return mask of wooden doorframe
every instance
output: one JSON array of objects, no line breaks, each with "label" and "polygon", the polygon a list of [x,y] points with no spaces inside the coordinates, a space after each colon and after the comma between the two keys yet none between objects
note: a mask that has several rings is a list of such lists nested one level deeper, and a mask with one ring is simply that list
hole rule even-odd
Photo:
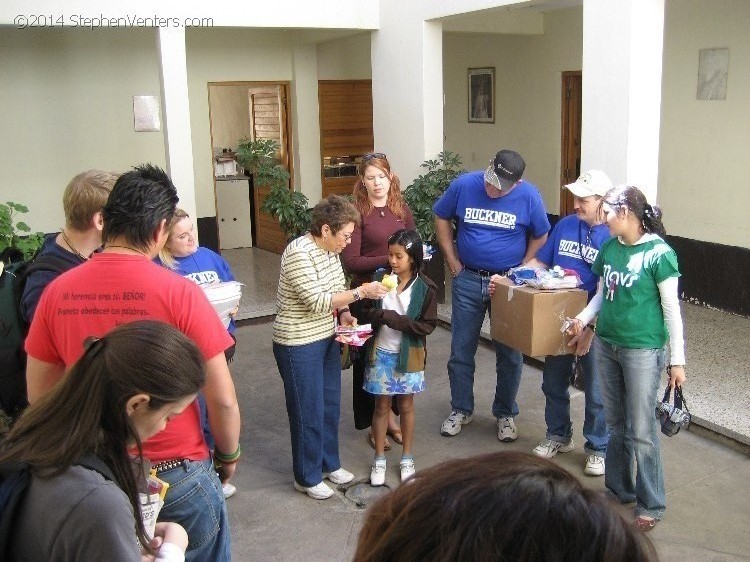
[{"label": "wooden doorframe", "polygon": [[[571,183],[580,175],[581,145],[582,76],[582,71],[563,71],[562,76],[561,101],[561,159],[560,182],[561,186]],[[574,213],[572,194],[566,189],[561,188],[559,213],[561,217]]]},{"label": "wooden doorframe", "polygon": [[[208,82],[207,87],[209,111],[210,145],[209,149],[213,151],[214,146],[211,95],[212,88],[221,87],[244,87],[247,93],[248,115],[250,121],[252,137],[253,118],[250,98],[252,89],[259,93],[266,87],[269,93],[278,94],[280,120],[283,124],[283,129],[279,131],[284,142],[280,148],[282,159],[290,174],[289,189],[294,190],[294,166],[291,112],[290,81],[224,81],[220,82]],[[277,218],[259,211],[268,189],[253,184],[249,194],[251,210],[251,227],[253,246],[279,253],[283,252],[286,242]],[[214,177],[214,204],[218,214],[216,181]],[[211,160],[213,163],[213,152]]]}]

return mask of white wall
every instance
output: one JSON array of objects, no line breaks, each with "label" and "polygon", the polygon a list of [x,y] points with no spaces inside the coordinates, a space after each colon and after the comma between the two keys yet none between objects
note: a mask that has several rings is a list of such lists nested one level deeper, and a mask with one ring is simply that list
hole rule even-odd
[{"label": "white wall", "polygon": [[370,32],[366,32],[341,39],[321,43],[317,45],[318,80],[345,80],[370,79],[372,75],[371,68],[371,36]]},{"label": "white wall", "polygon": [[162,133],[137,133],[133,131],[133,95],[160,95],[157,49],[154,29],[109,30],[105,31],[48,29],[18,30],[5,28],[0,34],[0,119],[3,128],[0,137],[0,199],[25,203],[31,210],[26,218],[32,229],[50,232],[63,227],[62,194],[69,180],[79,172],[92,168],[125,171],[135,164],[149,162],[165,167],[164,139]]},{"label": "white wall", "polygon": [[[540,188],[548,211],[558,214],[560,193],[561,83],[562,72],[580,70],[582,54],[582,12],[580,7],[549,12],[544,15],[544,34],[531,36],[445,33],[443,42],[445,107],[444,111],[445,149],[459,153],[467,170],[484,168],[500,147],[517,150],[527,162],[526,178]],[[496,81],[495,124],[468,123],[468,68],[495,67]]]},{"label": "white wall", "polygon": [[[658,202],[663,206],[665,227],[670,234],[746,248],[750,247],[750,190],[747,186],[750,169],[750,42],[750,3],[745,0],[668,0],[666,6],[662,101],[661,149]],[[696,101],[699,48],[729,48],[729,68],[726,101]]]},{"label": "white wall", "polygon": [[212,216],[216,214],[214,195],[212,154],[208,99],[208,82],[255,81],[292,81],[292,55],[288,34],[282,31],[268,30],[244,30],[226,29],[204,30],[193,29],[187,32],[187,52],[188,80],[195,175],[197,217]]},{"label": "white wall", "polygon": [[[47,25],[128,27],[148,25],[174,28],[201,25],[206,26],[272,28],[378,28],[378,11],[370,1],[332,0],[276,0],[272,2],[248,2],[244,0],[223,0],[220,4],[201,0],[184,0],[180,2],[161,2],[155,9],[155,3],[142,0],[127,0],[116,2],[103,2],[99,0],[33,0],[4,0],[0,5],[0,24],[16,25],[35,21],[41,26]],[[34,19],[32,14],[46,14],[47,20]],[[108,22],[109,18],[122,18],[117,21]],[[157,16],[161,22],[154,23]],[[141,18],[140,23],[134,18]]]},{"label": "white wall", "polygon": [[401,2],[397,0],[380,0],[380,29],[372,34],[371,50],[373,106],[373,130],[376,149],[388,154],[391,165],[401,179],[402,185],[407,185],[421,172],[420,165],[427,157],[431,158],[442,149],[443,138],[441,77],[443,73],[441,22],[424,22],[425,3]]},{"label": "white wall", "polygon": [[210,88],[210,95],[211,105],[214,109],[211,126],[213,146],[214,151],[227,148],[236,149],[241,139],[250,137],[251,133],[249,110],[249,96],[247,86],[221,86],[215,85]]}]

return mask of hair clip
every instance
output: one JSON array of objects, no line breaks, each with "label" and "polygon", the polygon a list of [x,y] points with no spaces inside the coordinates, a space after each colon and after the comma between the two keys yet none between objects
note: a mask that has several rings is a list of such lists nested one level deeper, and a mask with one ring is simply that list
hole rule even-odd
[{"label": "hair clip", "polygon": [[94,336],[90,336],[85,339],[83,343],[84,351],[86,354],[90,354],[94,355],[103,348],[105,343],[104,338]]},{"label": "hair clip", "polygon": [[404,247],[408,250],[412,247],[413,243],[412,242],[408,242]]}]

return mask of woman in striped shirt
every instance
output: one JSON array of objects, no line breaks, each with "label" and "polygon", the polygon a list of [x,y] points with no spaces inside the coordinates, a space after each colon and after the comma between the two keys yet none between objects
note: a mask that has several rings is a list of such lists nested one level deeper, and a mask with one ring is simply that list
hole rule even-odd
[{"label": "woman in striped shirt", "polygon": [[366,283],[352,290],[347,289],[339,255],[350,241],[355,226],[359,220],[359,212],[344,197],[332,195],[315,205],[310,231],[289,244],[282,255],[277,297],[277,313],[273,329],[273,352],[284,384],[288,417],[290,422],[295,489],[315,499],[328,499],[334,492],[323,480],[324,476],[335,484],[345,484],[355,476],[341,467],[338,442],[341,384],[340,348],[334,337],[336,311],[343,325],[355,322],[348,310],[348,304],[363,298],[379,299],[388,292],[380,282]]}]

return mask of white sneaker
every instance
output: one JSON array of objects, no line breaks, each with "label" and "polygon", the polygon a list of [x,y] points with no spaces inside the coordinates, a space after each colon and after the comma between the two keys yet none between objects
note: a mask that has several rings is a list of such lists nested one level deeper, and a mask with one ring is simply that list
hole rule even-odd
[{"label": "white sneaker", "polygon": [[370,478],[371,486],[381,486],[385,483],[386,465],[386,461],[383,459],[375,460],[371,470],[371,474]]},{"label": "white sneaker", "polygon": [[237,490],[235,486],[228,482],[223,484],[222,488],[223,494],[225,499],[228,499],[235,494]]},{"label": "white sneaker", "polygon": [[317,500],[322,500],[327,499],[333,495],[334,495],[334,491],[322,481],[317,485],[310,487],[306,487],[299,484],[295,480],[294,487],[298,492],[306,493],[310,497]]},{"label": "white sneaker", "polygon": [[445,436],[454,436],[461,432],[462,426],[470,423],[473,419],[473,415],[453,410],[446,420],[443,423],[441,427],[441,434]]},{"label": "white sneaker", "polygon": [[510,442],[515,441],[518,437],[516,426],[512,417],[503,417],[497,419],[498,430],[497,433],[498,440],[502,442]]},{"label": "white sneaker", "polygon": [[338,485],[345,484],[351,482],[354,478],[354,474],[340,467],[339,469],[330,473],[324,473],[324,478],[328,478],[331,482]]},{"label": "white sneaker", "polygon": [[572,439],[567,443],[561,443],[561,442],[548,439],[544,439],[534,448],[532,452],[540,457],[549,458],[553,458],[558,453],[566,453],[572,451],[574,448],[574,443]]},{"label": "white sneaker", "polygon": [[591,476],[601,476],[605,474],[605,458],[599,455],[593,454],[587,456],[584,470],[584,474]]},{"label": "white sneaker", "polygon": [[402,459],[400,462],[400,470],[401,482],[404,482],[415,474],[415,465],[413,459]]}]

